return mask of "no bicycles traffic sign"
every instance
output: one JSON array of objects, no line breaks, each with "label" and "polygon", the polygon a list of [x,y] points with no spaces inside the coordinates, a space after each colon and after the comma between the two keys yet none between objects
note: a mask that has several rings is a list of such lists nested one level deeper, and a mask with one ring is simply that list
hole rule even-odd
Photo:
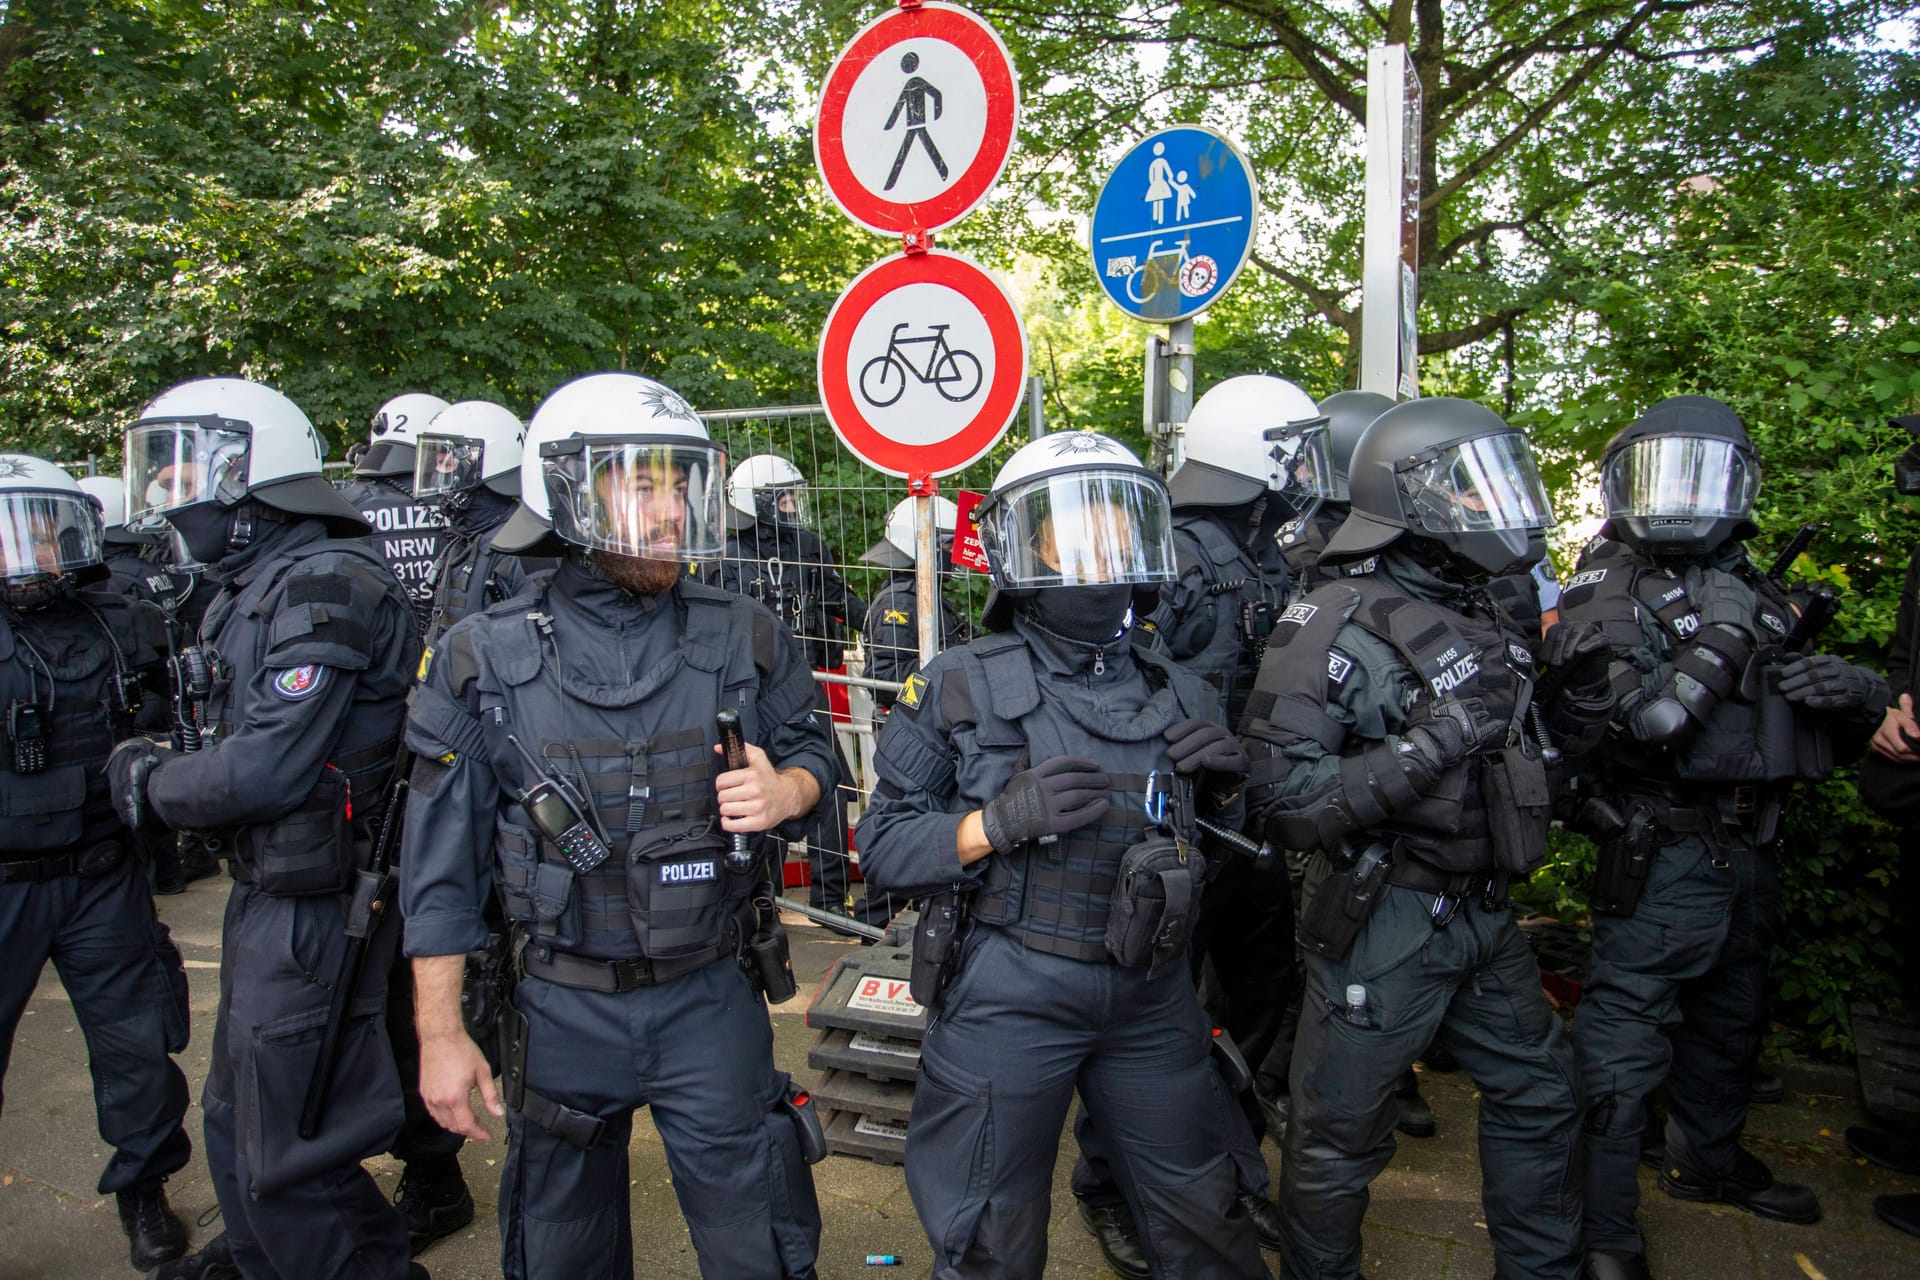
[{"label": "no bicycles traffic sign", "polygon": [[1011,296],[991,273],[967,257],[940,250],[886,258],[857,275],[831,310],[819,346],[817,378],[829,421],[848,448],[874,469],[903,478],[938,477],[961,470],[991,449],[1010,423],[1023,395],[1027,356],[1025,333]]}]

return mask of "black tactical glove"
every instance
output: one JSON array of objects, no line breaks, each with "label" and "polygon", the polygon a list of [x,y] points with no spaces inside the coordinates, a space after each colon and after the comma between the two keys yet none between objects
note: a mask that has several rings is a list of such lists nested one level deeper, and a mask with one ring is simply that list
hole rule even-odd
[{"label": "black tactical glove", "polygon": [[1540,651],[1539,663],[1545,679],[1556,681],[1574,700],[1595,701],[1604,698],[1610,690],[1609,670],[1612,654],[1611,648],[1600,625],[1586,620],[1562,621],[1546,632]]},{"label": "black tactical glove", "polygon": [[173,752],[144,738],[132,737],[118,744],[107,759],[106,772],[115,811],[125,825],[134,830],[164,830],[165,826],[147,803],[147,786],[153,770]]},{"label": "black tactical glove", "polygon": [[1754,619],[1758,599],[1752,587],[1730,573],[1692,566],[1685,570],[1683,581],[1689,600],[1698,613],[1701,626],[1718,626],[1736,632],[1750,643],[1754,640]]},{"label": "black tactical glove", "polygon": [[1424,794],[1431,790],[1448,770],[1459,764],[1470,754],[1472,743],[1458,720],[1443,716],[1436,717],[1411,727],[1402,735],[1397,749],[1401,765],[1415,791]]},{"label": "black tactical glove", "polygon": [[1110,808],[1111,776],[1090,759],[1057,755],[1011,778],[1001,794],[982,809],[982,828],[993,849],[1006,854],[1024,843],[1049,835],[1060,835],[1100,820]]},{"label": "black tactical glove", "polygon": [[1815,710],[1829,711],[1863,709],[1879,712],[1891,701],[1891,693],[1886,681],[1875,673],[1828,654],[1815,654],[1801,658],[1781,668],[1779,689],[1788,700]]},{"label": "black tactical glove", "polygon": [[1183,775],[1202,771],[1218,776],[1208,780],[1217,790],[1230,790],[1248,773],[1249,763],[1248,756],[1236,737],[1226,727],[1198,718],[1188,718],[1170,726],[1162,733],[1169,744],[1169,753],[1175,771]]}]

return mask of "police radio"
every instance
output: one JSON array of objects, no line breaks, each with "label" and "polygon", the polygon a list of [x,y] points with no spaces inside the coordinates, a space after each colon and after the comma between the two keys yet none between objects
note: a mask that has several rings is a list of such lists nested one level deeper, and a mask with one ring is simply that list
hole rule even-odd
[{"label": "police radio", "polygon": [[518,793],[517,800],[541,834],[559,848],[567,862],[577,873],[584,874],[604,863],[611,854],[606,841],[596,828],[591,807],[575,787],[563,776],[541,765],[512,734],[506,739],[520,754],[537,779]]},{"label": "police radio", "polygon": [[15,700],[9,704],[7,715],[7,731],[11,746],[11,764],[13,773],[24,775],[39,774],[48,768],[48,756],[45,725],[39,705],[29,701]]},{"label": "police radio", "polygon": [[[744,737],[739,712],[730,708],[717,712],[716,723],[723,755],[728,771],[748,768]],[[730,850],[724,859],[725,868],[733,874],[746,874],[752,872],[756,860],[746,833],[734,833]]]}]

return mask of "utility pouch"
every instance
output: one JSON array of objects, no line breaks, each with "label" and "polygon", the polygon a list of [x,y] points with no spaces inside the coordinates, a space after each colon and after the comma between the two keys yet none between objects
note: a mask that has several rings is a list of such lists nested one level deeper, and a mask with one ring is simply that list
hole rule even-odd
[{"label": "utility pouch", "polygon": [[1515,878],[1525,878],[1544,860],[1553,804],[1544,761],[1529,755],[1523,745],[1513,745],[1478,757],[1481,790],[1497,869]]},{"label": "utility pouch", "polygon": [[1306,951],[1336,961],[1347,953],[1360,929],[1379,903],[1392,862],[1391,851],[1376,841],[1355,857],[1338,865],[1320,885],[1304,911],[1299,928],[1299,943]]},{"label": "utility pouch", "polygon": [[1122,966],[1147,968],[1151,977],[1170,961],[1183,960],[1196,921],[1207,870],[1206,859],[1182,839],[1154,834],[1128,848],[1122,855],[1110,900],[1104,940],[1109,956]]},{"label": "utility pouch", "polygon": [[944,1003],[944,994],[957,973],[958,947],[965,916],[960,892],[949,891],[928,897],[921,905],[913,936],[909,989],[914,1002],[937,1013]]},{"label": "utility pouch", "polygon": [[245,828],[241,839],[241,859],[248,866],[256,890],[271,896],[292,897],[343,893],[349,887],[355,868],[355,847],[351,827],[351,788],[345,773],[330,764],[324,766],[311,792],[293,811],[267,823]]},{"label": "utility pouch", "polygon": [[777,1107],[788,1116],[794,1125],[804,1163],[810,1166],[822,1162],[828,1153],[824,1131],[816,1110],[812,1096],[805,1088],[788,1080]]},{"label": "utility pouch", "polygon": [[794,997],[798,989],[790,958],[790,942],[771,900],[771,884],[762,886],[765,896],[757,893],[753,905],[756,928],[746,944],[746,956],[752,977],[770,1003],[780,1004]]},{"label": "utility pouch", "polygon": [[1600,843],[1590,903],[1593,912],[1624,917],[1631,916],[1637,907],[1659,847],[1653,811],[1646,805],[1636,806],[1623,824],[1606,835]]},{"label": "utility pouch", "polygon": [[500,1023],[510,1000],[513,986],[512,943],[510,934],[490,931],[485,948],[467,954],[461,997],[463,1022],[470,1037],[481,1049],[496,1077],[502,1072]]}]

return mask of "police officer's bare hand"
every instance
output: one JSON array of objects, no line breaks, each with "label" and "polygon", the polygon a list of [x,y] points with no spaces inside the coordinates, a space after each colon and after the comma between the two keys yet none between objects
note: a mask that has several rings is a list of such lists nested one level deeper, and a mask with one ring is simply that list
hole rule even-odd
[{"label": "police officer's bare hand", "polygon": [[1818,710],[1880,709],[1887,704],[1890,694],[1887,684],[1879,675],[1829,654],[1812,654],[1787,665],[1780,670],[1780,692],[1790,701]]},{"label": "police officer's bare hand", "polygon": [[1912,695],[1904,692],[1893,705],[1889,705],[1871,743],[1872,750],[1893,762],[1911,764],[1920,762],[1920,751],[1916,751],[1916,744],[1920,742],[1920,721],[1916,720]]},{"label": "police officer's bare hand", "polygon": [[[1176,773],[1192,774],[1203,770],[1214,774],[1244,777],[1249,767],[1247,754],[1237,738],[1223,726],[1194,716],[1171,725],[1162,734],[1169,744],[1169,755]],[[1230,788],[1231,779],[1224,779]]]},{"label": "police officer's bare hand", "polygon": [[1583,619],[1559,623],[1546,632],[1539,655],[1539,664],[1543,672],[1557,673],[1565,688],[1577,696],[1596,697],[1604,694],[1609,686],[1608,674],[1612,651],[1601,627],[1596,623]]},{"label": "police officer's bare hand", "polygon": [[488,1112],[497,1117],[505,1115],[492,1074],[484,1055],[471,1038],[463,1032],[422,1040],[420,1063],[420,1093],[430,1114],[443,1129],[479,1141],[489,1141],[491,1136],[471,1108],[471,1094],[477,1089]]},{"label": "police officer's bare hand", "polygon": [[1011,778],[1000,796],[980,810],[984,834],[994,849],[1006,853],[1022,844],[1049,835],[1061,835],[1097,821],[1110,809],[1111,776],[1091,759],[1056,755]]},{"label": "police officer's bare hand", "polygon": [[747,767],[722,773],[715,782],[724,831],[746,833],[762,832],[811,810],[818,801],[818,783],[803,769],[778,770],[761,747],[750,743],[745,744]]}]

